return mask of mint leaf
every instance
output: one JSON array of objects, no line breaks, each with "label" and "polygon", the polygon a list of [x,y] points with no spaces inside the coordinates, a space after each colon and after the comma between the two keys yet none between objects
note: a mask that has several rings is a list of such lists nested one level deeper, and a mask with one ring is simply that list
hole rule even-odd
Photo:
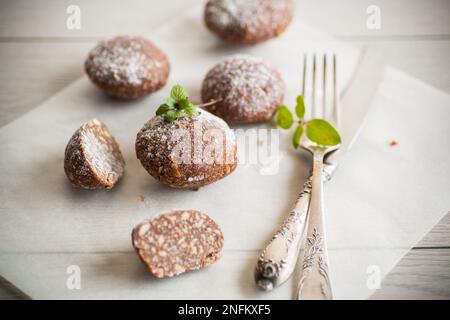
[{"label": "mint leaf", "polygon": [[170,98],[171,98],[177,102],[179,102],[184,99],[187,99],[188,97],[188,92],[180,85],[176,85],[171,88]]},{"label": "mint leaf", "polygon": [[165,114],[168,111],[174,108],[172,107],[167,104],[164,104],[162,105],[157,109],[156,114],[157,115],[161,115]]},{"label": "mint leaf", "polygon": [[179,118],[182,114],[182,111],[176,110],[168,110],[164,115],[164,117],[165,121],[170,122],[172,122]]},{"label": "mint leaf", "polygon": [[278,114],[276,118],[276,122],[281,128],[285,129],[289,129],[292,125],[294,123],[294,119],[293,115],[287,106],[283,105],[281,106],[280,106],[278,110]]},{"label": "mint leaf", "polygon": [[341,143],[341,139],[339,134],[335,128],[331,124],[324,120],[320,119],[314,119],[306,123],[306,134],[309,139],[319,145],[328,146],[333,146]]},{"label": "mint leaf", "polygon": [[295,107],[296,114],[300,119],[304,118],[305,112],[306,110],[304,102],[303,96],[299,95],[296,100],[296,109]]},{"label": "mint leaf", "polygon": [[178,102],[178,109],[185,109],[191,106],[192,106],[192,105],[189,100],[190,99],[183,99],[179,101]]},{"label": "mint leaf", "polygon": [[191,104],[192,105],[190,105],[184,109],[184,111],[187,115],[192,116],[198,116],[200,113],[195,106]]},{"label": "mint leaf", "polygon": [[301,137],[303,133],[303,127],[302,125],[298,125],[294,133],[293,137],[292,142],[295,148],[299,148],[298,147],[300,144]]},{"label": "mint leaf", "polygon": [[170,97],[166,99],[166,102],[159,107],[156,112],[156,115],[163,116],[166,122],[172,122],[183,116],[198,116],[200,113],[197,106],[193,105],[189,100],[188,93],[183,87],[179,85],[175,85],[171,90]]}]

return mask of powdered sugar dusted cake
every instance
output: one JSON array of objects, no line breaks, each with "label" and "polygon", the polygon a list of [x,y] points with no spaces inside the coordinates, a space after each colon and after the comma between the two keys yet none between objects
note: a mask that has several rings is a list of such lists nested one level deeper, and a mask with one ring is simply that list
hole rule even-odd
[{"label": "powdered sugar dusted cake", "polygon": [[153,275],[159,278],[175,276],[188,271],[196,270],[209,265],[218,260],[222,254],[224,238],[220,227],[208,216],[198,211],[190,210],[184,210],[182,211],[174,211],[163,214],[153,219],[144,221],[134,228],[132,234],[132,244],[140,258],[144,263]]},{"label": "powdered sugar dusted cake", "polygon": [[137,135],[136,142],[136,153],[143,166],[153,177],[174,188],[181,188],[196,189],[219,180],[233,172],[237,165],[237,146],[234,134],[223,120],[201,109],[199,116],[184,116],[172,122],[166,122],[163,116],[156,116],[146,123]]},{"label": "powdered sugar dusted cake", "polygon": [[229,123],[250,123],[266,121],[272,118],[278,107],[283,101],[285,92],[285,85],[279,72],[273,67],[261,59],[245,55],[235,55],[216,65],[208,72],[203,82],[201,94],[203,102],[208,102],[212,100],[219,101],[207,109],[209,111],[220,117]]},{"label": "powdered sugar dusted cake", "polygon": [[119,36],[110,40],[102,42],[95,47],[90,53],[85,62],[85,69],[90,79],[106,93],[110,96],[121,99],[136,99],[158,90],[166,84],[170,69],[170,64],[166,55],[150,41],[141,37]]},{"label": "powdered sugar dusted cake", "polygon": [[253,45],[277,36],[285,30],[293,18],[294,4],[294,0],[209,0],[206,5],[204,14],[205,22],[208,28],[222,39],[231,43],[241,45]]},{"label": "powdered sugar dusted cake", "polygon": [[66,146],[64,164],[65,173],[73,185],[85,189],[109,189],[113,187],[123,175],[125,162],[121,153],[118,143],[109,131],[105,124],[96,119],[92,119],[81,126],[73,135]]}]

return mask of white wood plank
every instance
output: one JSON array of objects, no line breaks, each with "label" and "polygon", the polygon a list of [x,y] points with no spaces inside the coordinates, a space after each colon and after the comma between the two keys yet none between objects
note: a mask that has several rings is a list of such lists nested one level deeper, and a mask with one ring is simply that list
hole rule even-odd
[{"label": "white wood plank", "polygon": [[[327,0],[314,1],[302,0],[297,2],[300,8],[299,17],[311,24],[321,28],[325,31],[339,37],[360,37],[364,36],[369,38],[388,37],[402,37],[428,35],[448,35],[450,31],[450,22],[448,18],[448,14],[450,7],[450,2],[443,0],[379,0],[375,1],[369,0],[347,0],[343,1]],[[366,11],[370,5],[375,5],[380,8],[381,18],[381,28],[377,30],[367,29],[367,20],[369,16]]]},{"label": "white wood plank", "polygon": [[354,44],[363,44],[368,45],[368,51],[375,59],[380,59],[386,63],[431,85],[446,92],[450,92],[450,77],[447,70],[450,70],[450,59],[447,58],[450,51],[450,41],[446,40],[439,41],[429,40],[411,41],[391,41],[369,42],[357,42]]},{"label": "white wood plank", "polygon": [[409,252],[388,275],[383,282],[381,288],[371,297],[374,299],[450,299],[450,249],[414,249]]},{"label": "white wood plank", "polygon": [[[39,254],[30,256],[22,255],[15,258],[18,262],[18,268],[24,269],[24,278],[37,276],[32,269],[25,266],[31,262],[36,263],[45,263],[50,271],[39,275],[55,291],[44,294],[53,298],[59,298],[58,294],[73,298],[83,298],[83,292],[68,293],[64,286],[66,277],[65,270],[69,263],[80,265],[82,272],[82,285],[89,291],[100,286],[107,291],[111,291],[117,286],[113,283],[120,283],[123,279],[133,277],[136,291],[146,290],[145,286],[153,284],[152,290],[162,290],[171,286],[172,279],[164,280],[156,280],[148,273],[133,252],[126,252],[122,253],[66,254],[57,255]],[[414,249],[405,256],[383,281],[380,288],[373,295],[370,299],[450,299],[450,275],[448,270],[450,265],[450,249]],[[242,252],[225,252],[224,258],[218,264],[204,270],[180,277],[181,281],[187,277],[198,277],[199,281],[206,278],[210,272],[217,274],[226,274],[228,268],[241,270],[242,277],[235,281],[230,279],[232,286],[239,286],[246,297],[254,299],[277,298],[289,299],[294,292],[295,282],[291,281],[270,294],[260,292],[253,283],[251,272],[257,251],[248,253]],[[28,297],[0,276],[0,299],[27,299]],[[123,292],[111,292],[107,295],[119,297]],[[223,296],[216,292],[214,298],[231,298]],[[112,277],[116,280],[112,282],[104,280]],[[132,292],[134,296],[139,297],[138,293]],[[102,299],[107,296],[97,296]],[[35,292],[38,297],[42,294]],[[16,280],[19,285],[22,281]],[[177,298],[183,298],[182,294]],[[165,285],[163,281],[168,281]],[[225,285],[222,281],[220,285]]]},{"label": "white wood plank", "polygon": [[75,80],[83,74],[83,63],[88,51],[95,43],[2,43],[0,47],[0,60],[4,62],[0,66],[0,100],[1,104],[0,113],[0,125],[4,125],[35,107],[48,98]]},{"label": "white wood plank", "polygon": [[[0,127],[30,110],[79,77],[83,75],[83,63],[88,51],[95,45],[96,41],[89,42],[63,43],[0,43],[0,60],[8,63],[0,63],[0,101],[1,105],[0,112]],[[450,61],[447,54],[450,49],[450,41],[390,41],[373,43],[358,42],[354,45],[368,45],[368,50],[373,57],[384,61],[408,73],[445,91],[450,92],[450,75],[443,70],[450,70]]]},{"label": "white wood plank", "polygon": [[0,277],[0,300],[23,300],[28,299],[30,298],[12,284],[1,276]]},{"label": "white wood plank", "polygon": [[[90,1],[86,0],[73,1],[67,0],[57,0],[35,1],[20,0],[18,1],[9,1],[2,3],[2,9],[0,13],[0,36],[7,40],[16,37],[39,37],[43,38],[66,37],[96,38],[121,34],[151,34],[155,27],[164,23],[169,19],[176,18],[177,14],[200,2],[196,0],[173,0],[169,1],[149,0],[131,0],[127,1],[113,0]],[[68,6],[77,4],[81,10],[81,30],[69,30],[66,25],[66,21],[69,16],[66,12]]]},{"label": "white wood plank", "polygon": [[[448,213],[414,248],[450,248],[450,213]],[[450,273],[450,267],[449,269],[449,275]]]},{"label": "white wood plank", "polygon": [[[162,5],[152,6],[152,10],[146,9],[152,0],[127,2],[125,11],[117,2],[108,1],[108,16],[101,11],[105,4],[81,2],[86,11],[86,23],[81,31],[69,31],[65,29],[65,9],[70,1],[29,2],[23,0],[0,4],[0,40],[8,43],[0,45],[0,58],[8,63],[0,64],[0,103],[2,107],[0,113],[0,125],[6,123],[35,106],[82,74],[81,63],[87,51],[93,44],[91,37],[101,37],[119,33],[138,33],[149,29],[150,24],[158,24],[168,18],[161,13],[165,10]],[[445,91],[450,91],[450,80],[448,75],[449,63],[447,56],[450,46],[448,41],[428,40],[448,36],[450,28],[448,18],[449,2],[444,0],[420,1],[376,1],[382,10],[382,30],[370,31],[365,26],[365,9],[370,1],[361,0],[339,1],[326,0],[318,4],[300,0],[300,7],[307,22],[320,25],[322,29],[350,40],[358,40],[361,36],[368,40],[381,38],[387,40],[419,37],[422,41],[379,41],[370,47],[395,66]],[[383,288],[373,297],[378,298],[449,298],[449,283],[450,249],[417,249],[410,252],[392,272],[383,284]],[[430,247],[449,246],[450,215],[448,215],[417,245]],[[3,293],[5,287],[11,287],[0,279],[0,298],[8,298],[12,293]],[[47,39],[51,37],[69,37],[77,44],[57,43],[66,39]],[[177,7],[192,0],[184,0],[180,2],[172,1],[166,5]],[[53,43],[38,44],[43,40],[52,40]],[[16,35],[25,38],[15,39]],[[36,36],[44,38],[27,38]]]},{"label": "white wood plank", "polygon": [[[104,0],[98,1],[80,0],[75,2],[80,6],[82,14],[82,24],[80,30],[67,30],[66,25],[66,9],[73,1],[65,0],[61,1],[55,0],[38,1],[20,0],[2,2],[2,7],[0,11],[0,36],[6,40],[15,37],[41,37],[45,38],[58,37],[101,37],[110,36],[115,34],[151,32],[153,26],[161,24],[170,17],[175,17],[175,13],[199,4],[199,0],[173,0],[169,1],[149,0],[130,0],[125,2],[117,0]],[[350,0],[342,1],[328,0],[312,1],[302,0],[297,2],[297,18],[305,21],[337,36],[367,36],[371,37],[390,36],[432,35],[437,36],[449,35],[450,27],[450,21],[447,16],[450,9],[450,2],[446,0],[379,0],[375,2],[368,0]],[[381,30],[369,30],[366,25],[368,16],[366,12],[367,7],[374,4],[381,8]]]}]

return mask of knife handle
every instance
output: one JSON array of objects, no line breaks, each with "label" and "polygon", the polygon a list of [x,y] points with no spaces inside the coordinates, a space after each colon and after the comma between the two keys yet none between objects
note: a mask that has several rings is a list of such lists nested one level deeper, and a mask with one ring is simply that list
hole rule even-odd
[{"label": "knife handle", "polygon": [[259,257],[255,271],[255,281],[259,287],[265,290],[271,290],[285,282],[291,275],[296,265],[303,236],[306,223],[309,206],[311,189],[312,189],[311,176],[305,182],[303,190],[298,197],[294,207],[280,228],[272,238],[269,243],[261,253]]}]

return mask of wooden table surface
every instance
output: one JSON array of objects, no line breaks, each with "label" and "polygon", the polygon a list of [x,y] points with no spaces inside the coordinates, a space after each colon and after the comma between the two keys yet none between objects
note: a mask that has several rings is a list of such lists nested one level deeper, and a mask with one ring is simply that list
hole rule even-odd
[{"label": "wooden table surface", "polygon": [[[198,0],[130,0],[126,1],[50,0],[33,1],[25,0],[0,0],[0,126],[7,124],[38,105],[84,74],[82,64],[88,51],[99,39],[119,34],[141,34],[158,26],[200,1]],[[317,1],[297,1],[301,13],[298,18],[343,40],[358,46],[364,45],[373,56],[446,92],[450,92],[450,0],[321,0]],[[439,224],[406,255],[384,280],[381,287],[374,295],[373,299],[450,299],[450,212]],[[70,30],[66,28],[67,6],[77,4],[81,10],[81,30]],[[374,3],[381,9],[381,28],[377,30],[368,29],[366,23],[368,16],[366,9]],[[0,278],[0,299],[19,299],[27,298],[5,279]]]}]

